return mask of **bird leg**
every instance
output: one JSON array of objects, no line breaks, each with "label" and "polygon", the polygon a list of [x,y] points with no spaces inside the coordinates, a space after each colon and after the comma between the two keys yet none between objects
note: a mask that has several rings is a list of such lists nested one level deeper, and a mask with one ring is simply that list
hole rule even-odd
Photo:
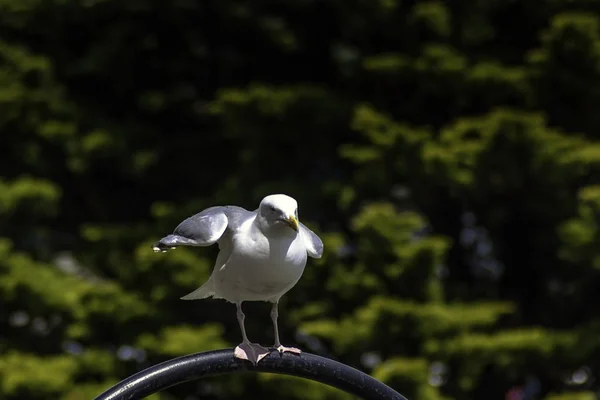
[{"label": "bird leg", "polygon": [[281,354],[285,352],[290,352],[296,354],[301,354],[301,350],[297,348],[293,347],[286,347],[281,345],[279,337],[278,326],[278,321],[277,323],[278,315],[278,301],[273,303],[270,315],[272,320],[274,331],[275,342],[273,347]]},{"label": "bird leg", "polygon": [[254,344],[250,342],[246,334],[244,323],[245,317],[241,307],[241,302],[236,303],[237,309],[237,319],[241,330],[243,341],[234,349],[234,356],[237,358],[250,361],[255,365],[263,358],[271,352],[266,348],[258,344]]}]

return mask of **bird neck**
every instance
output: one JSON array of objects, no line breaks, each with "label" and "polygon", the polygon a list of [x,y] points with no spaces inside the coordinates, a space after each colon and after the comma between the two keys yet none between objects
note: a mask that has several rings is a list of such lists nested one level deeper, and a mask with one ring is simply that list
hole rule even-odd
[{"label": "bird neck", "polygon": [[291,229],[287,226],[282,224],[269,224],[265,218],[259,214],[258,214],[254,222],[254,228],[261,232],[264,236],[270,239],[286,239],[293,240],[297,236],[297,232]]}]

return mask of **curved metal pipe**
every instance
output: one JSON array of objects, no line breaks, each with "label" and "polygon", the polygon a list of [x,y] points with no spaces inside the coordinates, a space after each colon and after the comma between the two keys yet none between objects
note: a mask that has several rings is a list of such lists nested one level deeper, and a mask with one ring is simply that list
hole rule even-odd
[{"label": "curved metal pipe", "polygon": [[121,400],[140,399],[175,385],[189,381],[216,375],[243,372],[263,372],[290,375],[317,381],[339,389],[367,400],[405,400],[407,399],[386,385],[366,374],[351,367],[323,357],[304,352],[300,355],[285,353],[281,355],[274,351],[255,365],[247,361],[234,358],[233,349],[223,349],[185,356],[173,359],[148,368],[127,378],[98,396],[94,400]]}]

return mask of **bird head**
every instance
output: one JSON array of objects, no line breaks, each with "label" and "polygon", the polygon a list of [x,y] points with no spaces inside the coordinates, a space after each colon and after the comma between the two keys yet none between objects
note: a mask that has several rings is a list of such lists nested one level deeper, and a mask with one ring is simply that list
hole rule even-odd
[{"label": "bird head", "polygon": [[265,197],[260,204],[258,213],[266,221],[269,226],[285,226],[290,228],[297,232],[299,231],[298,208],[297,201],[291,197],[281,194],[273,194]]}]

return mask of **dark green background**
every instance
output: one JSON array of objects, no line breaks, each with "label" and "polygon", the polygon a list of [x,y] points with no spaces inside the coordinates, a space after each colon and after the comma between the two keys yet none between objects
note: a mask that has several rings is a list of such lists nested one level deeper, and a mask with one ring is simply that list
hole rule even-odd
[{"label": "dark green background", "polygon": [[[539,388],[528,399],[596,399],[600,364],[600,180],[600,0],[479,0],[463,1],[351,0],[169,0],[0,0],[0,397],[4,400],[89,399],[139,369],[179,355],[232,346],[241,341],[233,305],[214,300],[183,302],[178,298],[205,282],[217,249],[181,248],[165,254],[152,253],[151,244],[191,214],[215,204],[237,204],[253,210],[264,195],[285,192],[300,201],[300,219],[321,235],[326,246],[323,259],[310,261],[301,282],[285,296],[280,309],[282,342],[350,364],[389,384],[411,400],[502,399],[511,387]],[[158,399],[341,399],[349,396],[318,384],[284,376],[251,374],[187,383],[154,397]],[[247,304],[247,325],[251,340],[272,343],[268,304]]]}]

